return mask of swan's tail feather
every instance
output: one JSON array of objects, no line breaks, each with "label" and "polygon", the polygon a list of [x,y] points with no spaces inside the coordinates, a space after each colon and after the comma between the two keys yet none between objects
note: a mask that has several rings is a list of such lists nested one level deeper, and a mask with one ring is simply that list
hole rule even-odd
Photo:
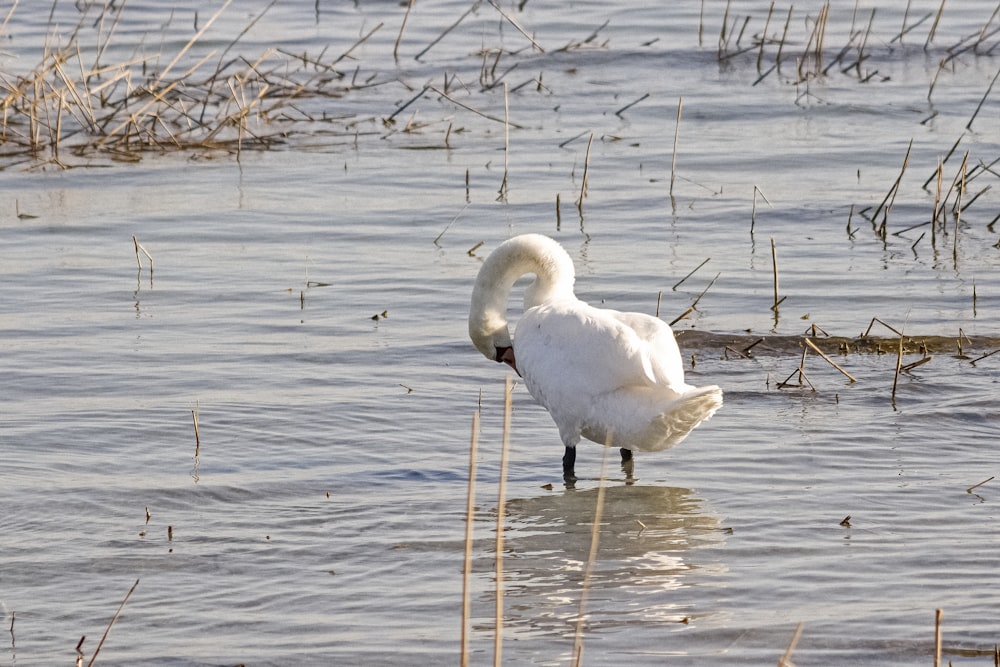
[{"label": "swan's tail feather", "polygon": [[723,394],[719,386],[711,385],[690,390],[671,403],[668,409],[657,417],[650,426],[650,431],[655,431],[655,436],[649,439],[650,451],[658,451],[672,447],[683,441],[694,428],[711,417],[723,404]]}]

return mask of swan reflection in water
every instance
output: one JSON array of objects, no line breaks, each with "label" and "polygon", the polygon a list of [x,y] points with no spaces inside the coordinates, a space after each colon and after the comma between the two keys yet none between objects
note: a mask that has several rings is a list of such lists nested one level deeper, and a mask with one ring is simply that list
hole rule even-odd
[{"label": "swan reflection in water", "polygon": [[[692,553],[701,548],[723,545],[726,533],[718,519],[703,508],[703,501],[687,488],[627,485],[606,487],[596,559],[588,580],[587,625],[589,633],[637,623],[687,623],[690,618],[707,612],[696,607],[697,596],[682,594],[687,587],[725,571],[712,556]],[[560,636],[573,636],[591,543],[598,489],[569,489],[533,498],[508,501],[504,556],[505,636],[546,634]],[[492,576],[473,617],[477,630],[492,631],[494,595]],[[495,550],[485,543],[481,558],[473,567],[480,572],[492,572]],[[495,512],[480,518],[481,522],[495,521]]]}]

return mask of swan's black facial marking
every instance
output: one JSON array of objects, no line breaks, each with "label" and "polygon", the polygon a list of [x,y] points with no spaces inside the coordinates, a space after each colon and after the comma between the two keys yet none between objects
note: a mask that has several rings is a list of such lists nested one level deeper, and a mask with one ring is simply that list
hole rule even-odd
[{"label": "swan's black facial marking", "polygon": [[496,346],[496,356],[495,361],[508,364],[512,369],[520,375],[516,365],[516,362],[513,348],[510,346]]}]

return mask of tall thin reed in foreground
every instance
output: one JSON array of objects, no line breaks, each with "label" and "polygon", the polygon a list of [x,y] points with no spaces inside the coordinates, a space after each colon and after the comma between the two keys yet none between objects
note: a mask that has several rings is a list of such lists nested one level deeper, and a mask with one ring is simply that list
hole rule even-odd
[{"label": "tall thin reed in foreground", "polygon": [[600,529],[603,513],[603,509],[606,490],[604,483],[606,477],[607,453],[611,447],[611,441],[610,436],[602,455],[602,463],[591,535],[591,543],[586,566],[581,586],[581,595],[574,640],[574,667],[582,666],[583,648],[583,627],[589,590],[589,585],[597,555],[599,546]]},{"label": "tall thin reed in foreground", "polygon": [[464,557],[463,580],[461,644],[461,654],[460,663],[462,667],[467,667],[469,663],[469,632],[471,612],[470,597],[471,558],[474,519],[474,508],[476,463],[480,414],[478,410],[473,414],[470,441],[469,478],[468,483]]},{"label": "tall thin reed in foreground", "polygon": [[511,421],[511,406],[512,382],[509,373],[505,379],[505,393],[500,475],[498,490],[497,524],[496,535],[495,582],[496,586],[495,619],[494,666],[499,667],[502,663],[502,653],[503,603],[503,560],[504,538],[506,483],[509,455],[509,441]]}]

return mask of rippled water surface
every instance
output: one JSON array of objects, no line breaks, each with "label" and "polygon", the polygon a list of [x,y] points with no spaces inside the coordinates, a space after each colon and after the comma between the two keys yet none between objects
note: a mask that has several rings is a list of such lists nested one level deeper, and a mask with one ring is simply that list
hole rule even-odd
[{"label": "rippled water surface", "polygon": [[[128,148],[109,149],[64,97],[65,144],[28,150],[31,129],[56,125],[51,113],[20,125],[11,105],[0,149],[0,665],[71,664],[79,650],[89,662],[124,597],[138,580],[94,664],[447,664],[460,657],[465,523],[472,417],[480,410],[469,626],[472,664],[494,661],[496,538],[505,369],[480,357],[466,339],[467,297],[483,257],[514,233],[546,232],[565,246],[578,266],[577,293],[587,301],[674,318],[692,385],[720,384],[726,405],[676,450],[637,456],[635,482],[626,483],[612,455],[602,483],[602,447],[581,444],[576,489],[563,487],[557,428],[519,383],[514,385],[503,555],[503,661],[508,664],[571,665],[579,627],[585,664],[776,664],[802,623],[794,664],[933,665],[935,610],[941,608],[944,660],[991,666],[1000,623],[997,421],[1000,348],[998,229],[1000,134],[1000,19],[985,2],[910,3],[910,11],[830,6],[819,65],[807,54],[823,5],[753,3],[680,3],[636,9],[620,3],[413,4],[385,3],[234,3],[210,21],[223,4],[129,2],[120,13],[76,3],[16,6],[1,33],[4,104],[50,49],[78,41],[83,61],[113,68],[88,83],[97,110],[100,82],[128,71],[136,88],[171,68],[188,92]],[[247,118],[245,133],[196,138],[191,103],[225,56],[303,85],[280,110]],[[234,77],[224,88],[243,104],[261,89]],[[856,382],[801,345],[808,332]],[[932,228],[939,162],[945,210]],[[594,515],[604,488],[597,554],[591,561]],[[896,330],[907,335],[899,372]],[[317,89],[310,73],[334,77]]]}]

